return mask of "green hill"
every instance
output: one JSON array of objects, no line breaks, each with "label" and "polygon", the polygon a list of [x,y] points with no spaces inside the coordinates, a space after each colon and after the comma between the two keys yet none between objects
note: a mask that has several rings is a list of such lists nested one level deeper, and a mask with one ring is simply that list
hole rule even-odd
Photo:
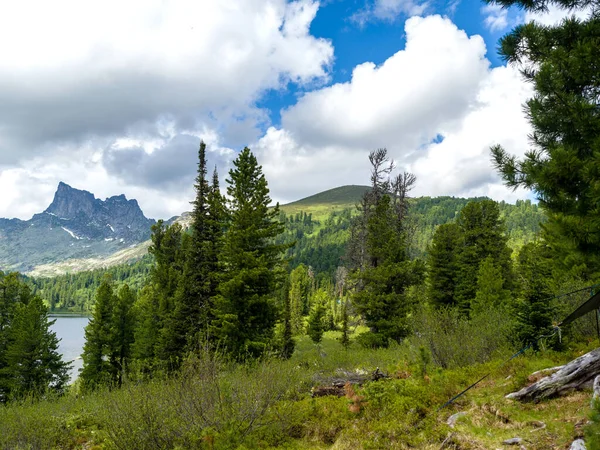
[{"label": "green hill", "polygon": [[312,215],[313,219],[317,220],[324,219],[330,214],[335,211],[340,211],[349,208],[353,209],[360,200],[364,194],[371,187],[356,185],[347,185],[327,190],[291,203],[280,206],[280,209],[289,216],[302,212]]}]

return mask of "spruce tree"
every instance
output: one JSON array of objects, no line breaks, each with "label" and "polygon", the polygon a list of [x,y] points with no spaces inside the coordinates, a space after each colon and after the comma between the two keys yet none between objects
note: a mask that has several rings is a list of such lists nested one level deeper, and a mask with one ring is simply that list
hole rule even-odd
[{"label": "spruce tree", "polygon": [[551,249],[542,242],[525,244],[520,251],[518,257],[518,271],[521,283],[521,291],[516,308],[516,315],[518,324],[516,334],[521,342],[533,344],[536,349],[539,343],[536,339],[540,336],[551,333],[552,327],[552,321],[554,310],[551,300],[553,296],[549,285],[552,278],[552,267],[553,263]]},{"label": "spruce tree", "polygon": [[282,332],[281,355],[282,359],[289,359],[293,354],[295,347],[295,342],[293,338],[292,321],[289,278],[287,278],[281,290],[282,300],[282,308],[283,312],[282,317]]},{"label": "spruce tree", "polygon": [[277,219],[279,215],[279,206],[269,209],[270,199],[268,186],[261,167],[249,149],[245,148],[237,157],[229,174],[228,184],[229,206],[229,220],[227,232],[224,237],[222,254],[223,274],[219,287],[215,307],[216,318],[214,328],[217,337],[229,352],[238,359],[261,356],[271,343],[277,315],[275,297],[279,282],[285,274],[281,266],[281,254],[289,246],[273,244],[273,240],[283,231],[283,226]]},{"label": "spruce tree", "polygon": [[349,321],[349,313],[348,300],[346,299],[342,301],[341,320],[341,335],[339,341],[343,347],[347,350],[349,348],[351,341],[350,342]]}]

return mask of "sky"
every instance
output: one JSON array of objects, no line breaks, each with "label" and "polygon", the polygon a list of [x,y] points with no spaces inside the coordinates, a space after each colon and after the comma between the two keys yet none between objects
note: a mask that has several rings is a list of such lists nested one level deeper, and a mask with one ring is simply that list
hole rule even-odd
[{"label": "sky", "polygon": [[521,106],[533,93],[514,67],[506,66],[497,54],[498,39],[517,25],[533,19],[550,25],[570,13],[552,7],[548,13],[534,15],[515,9],[502,9],[473,0],[201,0],[144,0],[89,2],[62,0],[51,2],[26,0],[5,3],[0,20],[0,165],[0,217],[27,219],[49,206],[59,181],[93,192],[99,198],[122,194],[137,199],[147,217],[168,218],[190,209],[200,140],[207,143],[209,167],[217,167],[223,186],[233,159],[244,146],[250,147],[263,167],[274,201],[287,203],[342,184],[369,184],[368,152],[385,146],[399,170],[413,172],[418,178],[412,196],[484,196],[507,201],[534,197],[530,192],[505,188],[491,164],[489,147],[499,143],[512,154],[523,155],[528,148],[530,128]]}]

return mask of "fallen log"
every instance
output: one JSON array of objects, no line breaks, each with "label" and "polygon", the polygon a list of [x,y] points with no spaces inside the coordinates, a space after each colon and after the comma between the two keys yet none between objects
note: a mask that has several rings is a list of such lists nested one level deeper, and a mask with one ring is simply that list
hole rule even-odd
[{"label": "fallen log", "polygon": [[598,348],[574,360],[563,366],[553,374],[543,378],[529,386],[522,389],[520,391],[508,394],[506,398],[524,401],[535,401],[564,394],[573,390],[590,387],[594,379],[600,372],[600,348]]},{"label": "fallen log", "polygon": [[347,383],[359,386],[368,381],[380,381],[378,380],[389,378],[389,376],[385,374],[377,367],[376,370],[371,373],[366,372],[351,372],[340,370],[336,372],[341,375],[324,381],[328,384],[315,386],[311,390],[311,397],[334,396],[341,397],[345,395],[345,387]]}]

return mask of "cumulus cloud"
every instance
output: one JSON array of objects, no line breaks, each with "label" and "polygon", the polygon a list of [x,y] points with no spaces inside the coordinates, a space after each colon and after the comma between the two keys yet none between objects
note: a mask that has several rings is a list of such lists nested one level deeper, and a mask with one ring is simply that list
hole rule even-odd
[{"label": "cumulus cloud", "polygon": [[364,63],[354,69],[351,81],[337,84],[308,93],[293,106],[282,112],[283,127],[313,146],[343,145],[348,148],[362,149],[383,146],[394,146],[406,154],[432,139],[437,135],[440,128],[450,129],[473,105],[481,84],[488,72],[489,62],[485,57],[486,49],[483,39],[479,36],[469,36],[454,25],[449,19],[438,16],[430,16],[426,18],[414,17],[405,22],[406,47],[392,56],[378,67],[371,63]]},{"label": "cumulus cloud", "polygon": [[12,163],[42,152],[56,143],[84,142],[91,137],[144,134],[159,135],[157,124],[162,120],[172,121],[180,128],[197,127],[209,117],[218,116],[222,124],[229,117],[245,116],[251,123],[257,119],[254,103],[265,90],[281,88],[290,82],[304,84],[327,79],[333,53],[331,42],[310,35],[309,27],[318,9],[318,3],[308,0],[288,3],[284,0],[196,1],[165,2],[158,0],[142,0],[123,3],[111,0],[95,4],[69,0],[53,4],[26,0],[5,5],[0,20],[0,40],[6,44],[0,47],[0,163]]}]

